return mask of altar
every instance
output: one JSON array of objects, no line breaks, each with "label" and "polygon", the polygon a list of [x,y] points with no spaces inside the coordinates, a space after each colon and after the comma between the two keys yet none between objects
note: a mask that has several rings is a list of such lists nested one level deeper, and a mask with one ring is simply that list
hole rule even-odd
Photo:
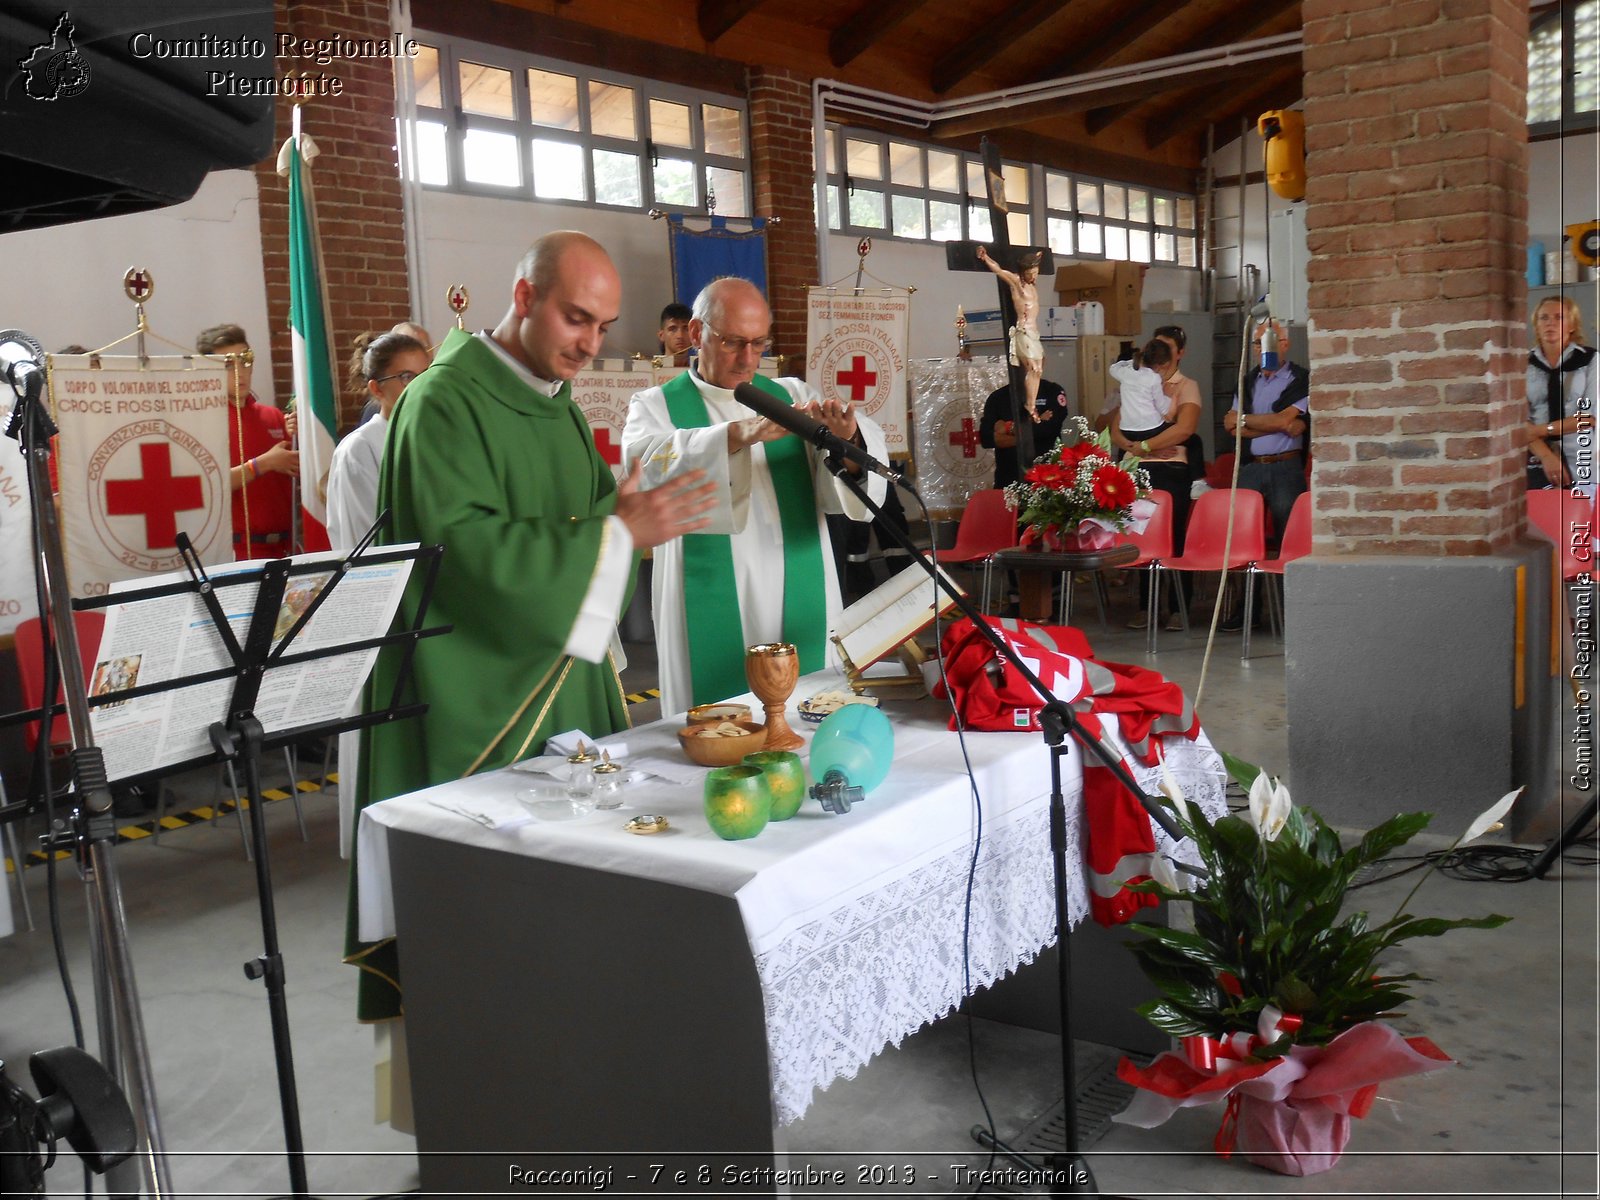
[{"label": "altar", "polygon": [[[701,812],[699,772],[680,782],[641,778],[627,784],[625,808],[569,817],[547,799],[550,780],[515,768],[436,787],[366,809],[359,834],[362,937],[398,936],[424,1192],[464,1186],[503,1191],[515,1153],[722,1152],[770,1159],[781,1150],[781,1127],[803,1115],[816,1093],[959,1004],[968,991],[995,983],[1055,941],[1047,819],[1050,756],[1036,734],[978,733],[965,736],[982,816],[957,741],[938,702],[886,702],[896,735],[894,764],[885,783],[847,814],[833,816],[809,800],[799,814],[747,841],[724,842],[711,833]],[[1213,813],[1222,811],[1223,766],[1202,733],[1198,742],[1170,742],[1167,766],[1191,800]],[[675,738],[682,718],[670,718],[600,742],[626,745],[624,764],[657,755],[682,759]],[[1066,763],[1069,862],[1079,863],[1079,750]],[[624,825],[640,812],[665,815],[670,831],[639,837]],[[1082,871],[1068,870],[1074,924],[1088,912]],[[821,673],[801,681],[797,697],[839,681]],[[965,971],[962,952],[969,869],[973,876]],[[1160,768],[1136,772],[1153,792]]]}]

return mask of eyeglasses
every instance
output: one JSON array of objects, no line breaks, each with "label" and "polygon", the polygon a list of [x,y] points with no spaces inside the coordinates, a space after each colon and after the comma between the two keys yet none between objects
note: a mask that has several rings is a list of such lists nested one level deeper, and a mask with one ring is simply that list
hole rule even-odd
[{"label": "eyeglasses", "polygon": [[753,348],[761,355],[765,355],[770,349],[774,341],[769,335],[758,339],[744,338],[729,338],[707,325],[704,329],[719,342],[725,350],[736,356],[741,356],[747,351]]},{"label": "eyeglasses", "polygon": [[405,370],[393,374],[375,378],[370,381],[379,384],[393,380],[401,380],[403,388],[416,378],[421,372]]},{"label": "eyeglasses", "polygon": [[230,353],[223,356],[230,365],[236,364],[248,367],[254,365],[255,357],[254,350],[248,348],[242,351]]},{"label": "eyeglasses", "polygon": [[1182,327],[1174,325],[1165,325],[1155,328],[1153,336],[1157,338],[1168,338],[1172,340],[1178,350],[1183,350],[1186,345],[1186,334]]}]

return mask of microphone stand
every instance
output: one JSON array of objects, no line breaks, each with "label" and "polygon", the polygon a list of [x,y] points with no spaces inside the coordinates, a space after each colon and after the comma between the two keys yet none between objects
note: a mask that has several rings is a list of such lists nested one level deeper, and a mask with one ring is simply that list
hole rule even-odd
[{"label": "microphone stand", "polygon": [[[54,427],[41,401],[43,373],[37,370],[24,376],[5,434],[21,441],[37,525],[36,569],[43,573],[72,744],[71,758],[75,795],[72,822],[87,896],[94,953],[96,1005],[102,1057],[108,1065],[120,1061],[116,1076],[132,1104],[137,1134],[137,1158],[153,1197],[173,1194],[161,1133],[151,1066],[128,941],[125,910],[113,851],[117,835],[102,751],[94,743],[58,516],[52,499],[46,460]],[[51,716],[44,717],[40,737],[47,737]]]},{"label": "microphone stand", "polygon": [[[1120,758],[1098,738],[1088,733],[1069,704],[1058,699],[1027,664],[986,621],[967,596],[939,571],[931,558],[891,522],[881,520],[882,510],[848,467],[837,447],[847,444],[825,427],[810,438],[823,450],[825,466],[874,514],[876,527],[909,553],[990,643],[997,655],[1013,666],[1045,703],[1039,717],[1043,738],[1051,753],[1051,790],[1049,821],[1053,868],[1058,959],[1057,998],[1061,1027],[1061,1066],[1065,1151],[1047,1158],[1052,1196],[1100,1194],[1089,1165],[1079,1148],[1079,1133],[1075,1097],[1077,1077],[1071,1028],[1070,993],[1071,966],[1069,938],[1071,927],[1065,872],[1066,828],[1065,799],[1061,782],[1061,759],[1071,752],[1065,741],[1069,735],[1104,765],[1140,802],[1149,815],[1176,843],[1184,836],[1158,801],[1145,793]],[[974,1140],[1032,1170],[1040,1166],[978,1127],[973,1127]],[[1197,877],[1205,874],[1199,866],[1182,865],[1182,869]]]}]

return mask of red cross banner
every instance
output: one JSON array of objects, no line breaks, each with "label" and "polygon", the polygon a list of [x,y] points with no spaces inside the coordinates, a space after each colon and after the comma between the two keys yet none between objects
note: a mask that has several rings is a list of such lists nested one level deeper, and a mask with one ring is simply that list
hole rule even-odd
[{"label": "red cross banner", "polygon": [[619,480],[623,477],[621,466],[621,438],[631,396],[656,385],[650,361],[596,360],[589,369],[575,376],[572,383],[573,399],[588,420],[598,452]]},{"label": "red cross banner", "polygon": [[920,493],[931,512],[946,518],[958,517],[972,492],[994,487],[994,452],[979,445],[979,429],[987,395],[1007,382],[1007,367],[1001,359],[913,360],[909,365],[911,401],[916,438],[914,452]]},{"label": "red cross banner", "polygon": [[176,542],[178,532],[187,533],[202,564],[232,561],[226,367],[221,363],[185,357],[152,358],[143,368],[133,356],[55,356],[50,359],[50,400],[59,431],[57,455],[63,537],[73,597],[104,594],[112,582],[182,569]]},{"label": "red cross banner", "polygon": [[811,287],[808,298],[807,362],[806,379],[824,397],[850,402],[882,427],[892,457],[910,452],[907,412],[907,354],[909,323],[909,295],[904,289],[876,288],[859,293],[824,287]]},{"label": "red cross banner", "polygon": [[[0,436],[0,635],[11,636],[21,621],[38,613],[34,587],[33,549],[31,523],[32,514],[25,463],[17,440]],[[9,385],[0,379],[0,429],[9,423],[15,396]]]}]

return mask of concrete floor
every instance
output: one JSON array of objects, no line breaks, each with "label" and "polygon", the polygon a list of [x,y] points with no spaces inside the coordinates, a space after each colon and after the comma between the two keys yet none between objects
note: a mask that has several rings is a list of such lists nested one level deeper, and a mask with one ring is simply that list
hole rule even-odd
[{"label": "concrete floor", "polygon": [[[1508,927],[1409,944],[1387,964],[1435,977],[1400,1028],[1430,1035],[1459,1065],[1387,1087],[1336,1170],[1306,1179],[1289,1179],[1210,1153],[1218,1110],[1191,1110],[1156,1131],[1114,1126],[1091,1150],[1100,1188],[1121,1195],[1592,1196],[1596,1194],[1596,869],[1564,863],[1546,882],[1494,885],[1435,878],[1422,891],[1417,910],[1446,916],[1502,912],[1516,918]],[[172,1178],[179,1196],[272,1194],[288,1190],[265,990],[240,970],[263,944],[253,879],[231,817],[123,844],[117,856]],[[372,1032],[352,1020],[356,971],[339,963],[346,891],[331,795],[305,794],[311,840],[302,843],[286,800],[268,805],[274,888],[313,1194],[367,1196],[416,1189],[417,1167],[412,1139],[372,1120]],[[917,1167],[917,1183],[797,1194],[962,1195],[974,1191],[969,1172],[985,1165],[967,1135],[985,1117],[969,1073],[967,1021],[957,1017],[923,1031],[818,1097],[806,1118],[784,1131],[792,1161],[852,1165],[868,1156]],[[1212,658],[1200,714],[1215,743],[1280,773],[1287,769],[1282,645],[1262,635],[1251,663],[1238,661],[1239,635],[1223,635]],[[0,1056],[26,1085],[28,1052],[72,1040],[67,1010],[42,916],[40,931],[0,939]],[[1001,1136],[1014,1136],[1060,1098],[1057,1041],[1052,1035],[975,1020],[976,1069]],[[92,1026],[92,988],[85,947],[83,892],[69,864],[60,871],[61,920],[81,1004]],[[1154,665],[1194,692],[1204,640],[1165,633]],[[1091,615],[1086,627],[1103,658],[1145,663],[1143,634],[1101,631]],[[1377,885],[1361,895],[1375,914],[1387,915],[1412,880]],[[653,647],[636,645],[626,683],[634,690],[653,684]],[[48,1177],[51,1194],[77,1193],[82,1175],[66,1153]],[[24,872],[37,915],[45,904],[45,867]],[[209,776],[180,781],[188,803],[209,801]],[[634,708],[639,721],[657,715],[652,701]]]}]

